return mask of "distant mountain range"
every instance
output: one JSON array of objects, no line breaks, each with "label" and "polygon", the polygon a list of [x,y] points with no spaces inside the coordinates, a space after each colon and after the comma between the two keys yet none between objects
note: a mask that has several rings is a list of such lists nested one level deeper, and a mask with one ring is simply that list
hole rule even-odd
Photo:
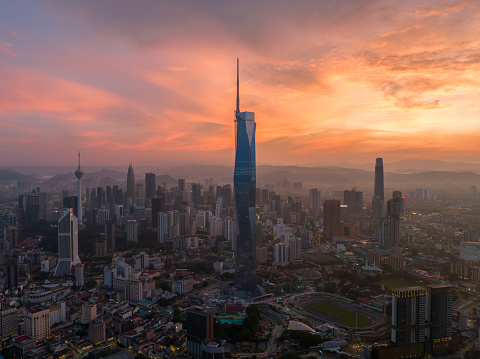
[{"label": "distant mountain range", "polygon": [[[464,163],[458,163],[430,160],[405,160],[385,164],[385,184],[386,188],[398,187],[403,188],[411,186],[421,187],[438,186],[452,184],[465,186],[472,185],[480,185],[480,164]],[[318,166],[314,167],[300,166],[284,166],[262,165],[257,166],[257,180],[261,185],[272,184],[285,179],[292,182],[296,181],[303,182],[304,188],[316,186],[323,187],[349,188],[353,186],[366,189],[373,188],[374,170],[374,163],[370,164],[355,164],[356,168],[347,168],[342,166]],[[188,164],[172,168],[153,171],[164,175],[157,175],[157,184],[161,186],[164,181],[169,187],[176,186],[178,178],[184,178],[189,182],[198,182],[203,183],[205,179],[211,178],[216,182],[220,184],[233,182],[233,166],[210,165]],[[76,181],[73,171],[69,173],[57,174],[48,179],[29,176],[9,170],[0,170],[0,181],[25,180],[32,180],[36,182],[44,182],[55,181],[59,183]],[[126,181],[126,171],[121,171],[110,169],[102,169],[91,173],[86,172],[83,178],[87,181],[91,179],[111,179],[121,183]],[[144,173],[136,169],[136,179],[140,181],[144,179]]]},{"label": "distant mountain range", "polygon": [[0,170],[0,181],[8,181],[27,180],[31,180],[35,178],[33,177],[8,170]]}]

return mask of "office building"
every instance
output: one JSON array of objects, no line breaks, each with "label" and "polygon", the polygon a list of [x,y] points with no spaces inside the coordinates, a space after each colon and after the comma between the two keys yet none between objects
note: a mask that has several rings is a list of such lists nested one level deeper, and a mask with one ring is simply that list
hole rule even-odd
[{"label": "office building", "polygon": [[402,206],[402,202],[403,202],[402,198],[397,196],[387,201],[387,216],[390,221],[390,246],[400,246],[400,219]]},{"label": "office building", "polygon": [[138,270],[142,270],[143,269],[148,268],[149,264],[149,255],[144,252],[139,253],[141,254],[135,255],[133,256],[134,264],[134,269]]},{"label": "office building", "polygon": [[186,327],[187,331],[187,353],[197,358],[201,358],[201,345],[206,341],[211,341],[214,337],[214,312],[210,309],[195,306],[187,310],[187,323]]},{"label": "office building", "polygon": [[75,265],[75,283],[77,287],[82,287],[84,283],[84,265],[85,264],[79,263]]},{"label": "office building", "polygon": [[[25,331],[27,335],[33,337],[36,341],[40,341],[50,337],[50,310],[42,307],[32,307],[25,313]],[[78,224],[76,217],[75,219],[77,224]]]},{"label": "office building", "polygon": [[392,246],[391,241],[391,222],[389,218],[380,218],[378,221],[378,227],[375,232],[375,234],[377,238],[378,245],[383,248],[388,248]]},{"label": "office building", "polygon": [[214,338],[214,339],[207,341],[203,342],[201,346],[201,353],[202,351],[201,358],[204,359],[223,359],[225,358],[223,342],[222,340],[218,338]]},{"label": "office building", "polygon": [[158,213],[163,212],[165,212],[165,204],[166,200],[164,192],[158,195],[158,196],[151,199],[152,219],[152,227],[157,228],[158,228]]},{"label": "office building", "polygon": [[[81,169],[80,162],[80,151],[78,154],[78,168],[75,172],[75,176],[77,177],[77,215],[78,223],[82,223],[83,219],[82,212],[82,200],[81,181],[84,174],[83,170]],[[68,207],[71,208],[75,208],[73,207]]]},{"label": "office building", "polygon": [[71,274],[74,265],[81,263],[78,253],[78,220],[73,214],[73,209],[66,209],[63,216],[58,222],[58,262],[54,276],[62,276]]},{"label": "office building", "polygon": [[137,280],[128,280],[130,281],[125,281],[124,284],[125,300],[131,302],[139,302],[143,300],[143,284],[141,281]]},{"label": "office building", "polygon": [[19,222],[20,226],[24,226],[24,225],[40,221],[40,199],[39,195],[35,194],[29,194],[25,195],[19,195]]},{"label": "office building", "polygon": [[427,300],[429,304],[427,312],[427,321],[429,324],[427,335],[430,339],[435,340],[450,338],[452,337],[452,316],[453,304],[454,290],[452,286],[443,284],[427,285]]},{"label": "office building", "polygon": [[135,183],[134,172],[132,163],[130,163],[129,166],[127,176],[127,189],[126,194],[127,198],[131,198],[133,200],[135,197]]},{"label": "office building", "polygon": [[[156,196],[156,175],[153,173],[145,173],[145,198],[147,202],[149,201]],[[150,207],[150,204],[147,205]]]},{"label": "office building", "polygon": [[399,215],[400,218],[403,218],[405,215],[405,197],[402,196],[402,192],[400,191],[393,191],[392,196],[392,198],[399,198],[400,202]]},{"label": "office building", "polygon": [[126,224],[127,242],[133,242],[138,243],[138,232],[137,221],[135,220],[128,220]]},{"label": "office building", "polygon": [[236,146],[235,155],[234,186],[237,220],[236,220],[238,232],[235,255],[236,261],[236,265],[234,279],[234,285],[239,289],[252,292],[256,284],[256,245],[255,212],[256,177],[255,136],[256,125],[253,112],[240,112],[239,103],[239,93],[238,58],[237,61],[237,94],[235,116],[235,132]]},{"label": "office building", "polygon": [[375,225],[378,220],[384,216],[384,179],[383,158],[376,158],[375,170],[374,191],[374,195],[372,199],[372,218]]},{"label": "office building", "polygon": [[0,331],[1,339],[18,332],[17,326],[18,321],[17,314],[17,309],[10,306],[8,302],[6,297],[2,295],[0,299]]},{"label": "office building", "polygon": [[105,232],[106,248],[107,252],[111,253],[115,252],[115,223],[111,220],[107,220],[105,224]]},{"label": "office building", "polygon": [[354,188],[351,190],[345,190],[344,193],[344,199],[343,204],[347,206],[347,210],[348,214],[361,213],[362,213],[363,207],[363,192],[358,191]]},{"label": "office building", "polygon": [[67,197],[63,197],[63,209],[65,209],[72,208],[73,210],[74,215],[78,217],[78,211],[79,207],[78,202],[78,196],[65,196]]},{"label": "office building", "polygon": [[82,325],[90,322],[96,319],[97,317],[97,305],[94,303],[87,302],[82,304],[81,321]]},{"label": "office building", "polygon": [[340,200],[325,200],[323,206],[323,230],[325,239],[330,240],[335,236],[342,235],[343,233],[341,225],[340,208]]},{"label": "office building", "polygon": [[178,190],[179,194],[183,199],[183,195],[185,191],[185,179],[178,179]]},{"label": "office building", "polygon": [[18,259],[15,258],[11,258],[6,261],[5,260],[6,272],[6,289],[10,289],[17,288],[18,285],[19,271]]},{"label": "office building", "polygon": [[9,227],[4,229],[4,240],[8,242],[9,246],[9,250],[11,250],[18,247],[18,228],[16,227],[9,226]]},{"label": "office building", "polygon": [[320,192],[315,188],[309,190],[309,209],[315,210],[320,208]]}]

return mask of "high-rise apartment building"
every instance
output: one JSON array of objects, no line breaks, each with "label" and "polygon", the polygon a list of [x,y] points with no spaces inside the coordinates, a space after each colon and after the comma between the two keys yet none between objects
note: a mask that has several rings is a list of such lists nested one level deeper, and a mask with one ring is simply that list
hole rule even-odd
[{"label": "high-rise apartment building", "polygon": [[448,285],[439,284],[437,285],[430,285],[425,288],[417,286],[392,290],[392,318],[391,341],[399,345],[415,343],[419,342],[432,341],[434,346],[439,343],[441,344],[452,339],[452,318],[453,296],[453,288]]},{"label": "high-rise apartment building", "polygon": [[103,320],[99,319],[95,319],[89,323],[89,327],[88,334],[90,340],[94,345],[102,343],[104,343],[106,339],[106,332],[105,323]]},{"label": "high-rise apartment building", "polygon": [[427,285],[427,298],[428,302],[427,317],[427,321],[429,324],[427,335],[431,340],[438,340],[452,337],[452,318],[453,302],[454,290],[452,286],[443,284]]},{"label": "high-rise apartment building", "polygon": [[201,357],[201,344],[206,341],[212,340],[214,336],[214,312],[210,309],[195,306],[187,310],[187,323],[186,327],[187,333],[187,350],[189,354],[197,358]]},{"label": "high-rise apartment building", "polygon": [[392,290],[392,318],[391,341],[399,345],[425,341],[426,335],[427,305],[427,291],[424,287],[414,286],[416,287],[401,288]]},{"label": "high-rise apartment building", "polygon": [[234,283],[237,288],[252,292],[256,282],[256,245],[255,212],[256,174],[255,145],[255,135],[256,125],[253,112],[240,112],[239,103],[239,91],[238,58],[237,61],[237,95],[235,115],[235,134],[236,144],[234,178],[234,186],[238,234],[237,232],[236,255],[236,266],[235,270]]},{"label": "high-rise apartment building", "polygon": [[72,266],[81,263],[78,253],[78,220],[73,214],[73,209],[66,209],[63,216],[58,222],[58,263],[54,275],[57,276],[69,275],[72,270]]}]

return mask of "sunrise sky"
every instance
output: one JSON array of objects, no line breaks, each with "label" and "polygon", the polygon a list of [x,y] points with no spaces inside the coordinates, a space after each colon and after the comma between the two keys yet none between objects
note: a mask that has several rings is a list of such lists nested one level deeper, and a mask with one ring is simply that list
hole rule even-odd
[{"label": "sunrise sky", "polygon": [[0,165],[63,165],[76,162],[76,153],[80,148],[84,163],[102,165],[183,163],[233,164],[234,150],[233,112],[235,106],[236,58],[240,58],[241,110],[255,111],[257,126],[257,161],[261,164],[312,164],[331,161],[374,162],[375,157],[383,157],[387,162],[408,158],[440,159],[450,161],[480,162],[480,3],[476,1],[368,1],[358,0],[166,1],[14,1],[0,0]]}]

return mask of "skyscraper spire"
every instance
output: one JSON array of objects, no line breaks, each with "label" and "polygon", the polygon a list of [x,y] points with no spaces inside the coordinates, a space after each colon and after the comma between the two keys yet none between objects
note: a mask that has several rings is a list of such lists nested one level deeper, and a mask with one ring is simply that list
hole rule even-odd
[{"label": "skyscraper spire", "polygon": [[239,99],[239,58],[237,58],[237,88],[236,105],[236,113],[238,113],[240,112],[239,105],[240,100]]},{"label": "skyscraper spire", "polygon": [[81,169],[80,162],[80,150],[78,153],[78,169],[80,170]]}]

